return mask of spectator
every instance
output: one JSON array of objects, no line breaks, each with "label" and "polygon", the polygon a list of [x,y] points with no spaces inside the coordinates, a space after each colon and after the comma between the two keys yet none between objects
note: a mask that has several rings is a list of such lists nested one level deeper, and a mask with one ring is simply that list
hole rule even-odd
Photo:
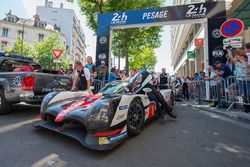
[{"label": "spectator", "polygon": [[[213,67],[211,66],[209,66],[208,69],[208,77],[204,78],[209,81],[210,91],[210,98],[213,100],[217,98],[218,97],[217,95],[218,93],[217,84],[216,80],[218,76],[216,72],[215,72]],[[215,100],[213,106],[214,108],[218,103],[219,102],[215,102]]]},{"label": "spectator", "polygon": [[184,99],[185,99],[189,100],[189,96],[188,87],[187,78],[185,78],[183,83],[182,86],[182,91]]},{"label": "spectator", "polygon": [[90,85],[90,73],[88,69],[84,67],[80,61],[77,61],[75,64],[75,69],[77,72],[74,79],[72,89],[70,90],[76,90],[76,86],[78,86],[78,90],[82,90],[83,91],[88,90],[88,93],[91,94]]},{"label": "spectator", "polygon": [[230,68],[225,64],[219,61],[216,61],[214,67],[215,65],[215,67],[218,71],[217,70],[217,75],[224,78],[225,79],[226,79],[230,76],[232,76],[232,72]]},{"label": "spectator", "polygon": [[97,76],[96,67],[93,63],[92,57],[90,56],[88,56],[87,59],[87,64],[84,66],[89,70],[91,77],[91,82],[93,82],[94,78],[98,77]]},{"label": "spectator", "polygon": [[151,81],[152,81],[152,85],[157,85],[158,83],[158,78],[157,74],[153,71],[150,72],[152,76],[153,77]]},{"label": "spectator", "polygon": [[247,74],[247,70],[248,62],[246,54],[243,50],[236,50],[235,52],[235,56],[234,58],[233,53],[228,50],[228,52],[230,59],[234,62],[235,66],[234,75],[237,76],[246,76]]},{"label": "spectator", "polygon": [[248,69],[248,75],[250,75],[250,42],[248,43],[246,43],[245,48],[246,54],[248,58],[248,67],[247,65]]},{"label": "spectator", "polygon": [[59,71],[58,69],[58,74],[63,75],[65,74],[65,72],[63,68],[62,67]]},{"label": "spectator", "polygon": [[205,72],[202,71],[200,72],[201,80],[205,80],[206,76]]},{"label": "spectator", "polygon": [[246,53],[248,58],[248,63],[250,66],[250,42],[248,43],[246,43],[245,48]]},{"label": "spectator", "polygon": [[129,75],[130,79],[134,77],[137,73],[137,70],[133,68],[133,69],[130,70],[130,77]]},{"label": "spectator", "polygon": [[164,68],[162,68],[162,73],[160,75],[160,84],[168,84],[168,77],[169,79],[167,72],[166,74],[166,69]]},{"label": "spectator", "polygon": [[110,72],[108,77],[108,81],[109,83],[115,81],[117,76],[116,75],[116,69],[114,68],[112,68]]},{"label": "spectator", "polygon": [[71,64],[69,64],[69,68],[66,72],[66,75],[70,77],[71,78],[73,78],[74,72],[73,65]]},{"label": "spectator", "polygon": [[106,80],[108,72],[108,69],[106,65],[105,66],[105,61],[101,61],[101,65],[97,68],[97,75],[99,80],[104,81]]},{"label": "spectator", "polygon": [[200,76],[198,73],[195,73],[194,75],[194,79],[195,81],[199,81],[202,80],[201,74]]},{"label": "spectator", "polygon": [[235,70],[235,65],[231,57],[228,55],[227,57],[227,61],[226,65],[229,67],[232,72]]}]

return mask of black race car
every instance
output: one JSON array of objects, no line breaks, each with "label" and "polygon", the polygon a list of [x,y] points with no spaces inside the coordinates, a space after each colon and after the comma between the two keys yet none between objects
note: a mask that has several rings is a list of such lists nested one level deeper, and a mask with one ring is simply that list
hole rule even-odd
[{"label": "black race car", "polygon": [[[96,150],[109,150],[116,146],[129,136],[135,135],[141,132],[146,122],[158,116],[159,113],[156,109],[156,105],[157,101],[154,99],[150,99],[149,96],[151,89],[147,87],[152,79],[151,74],[146,69],[142,69],[138,74],[128,81],[115,81],[105,86],[98,94],[90,95],[86,92],[64,92],[56,93],[56,92],[48,94],[44,99],[41,108],[41,120],[34,122],[34,127],[41,127],[75,138],[83,145],[88,148]],[[174,104],[174,97],[172,89],[166,89],[160,91],[167,103],[167,110],[173,110]]]}]

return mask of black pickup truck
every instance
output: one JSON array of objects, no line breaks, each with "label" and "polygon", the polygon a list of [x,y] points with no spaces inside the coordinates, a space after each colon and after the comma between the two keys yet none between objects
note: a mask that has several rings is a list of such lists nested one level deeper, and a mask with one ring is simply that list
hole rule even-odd
[{"label": "black pickup truck", "polygon": [[[35,63],[32,59],[21,56],[13,55],[6,55],[0,53],[0,114],[4,114],[10,112],[10,108],[12,104],[23,102],[33,104],[41,103],[45,95],[50,92],[57,91],[61,91],[70,90],[72,81],[69,77],[64,75],[56,74],[56,71],[42,70],[39,65]],[[35,72],[16,72],[18,68],[24,67],[25,66],[32,66]]]}]

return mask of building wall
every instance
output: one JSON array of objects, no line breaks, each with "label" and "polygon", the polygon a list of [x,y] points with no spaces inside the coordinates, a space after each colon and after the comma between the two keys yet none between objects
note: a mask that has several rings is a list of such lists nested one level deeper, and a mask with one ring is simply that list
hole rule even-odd
[{"label": "building wall", "polygon": [[64,34],[66,34],[65,35],[67,39],[67,44],[68,52],[67,59],[71,60],[72,61],[78,60],[77,56],[81,58],[79,58],[83,63],[86,58],[86,51],[85,36],[82,29],[80,25],[80,23],[72,9],[59,8],[44,6],[38,6],[37,9],[37,13],[41,18],[43,20],[54,26],[55,25],[60,28],[60,32]]},{"label": "building wall", "polygon": [[[22,26],[24,25],[17,23],[13,23],[4,21],[0,21],[0,42],[5,41],[7,41],[7,45],[8,47],[12,47],[17,40],[18,36],[18,31],[22,31]],[[26,43],[28,45],[34,45],[38,40],[39,34],[43,34],[44,35],[44,39],[47,39],[51,34],[56,33],[58,32],[53,30],[48,29],[40,28],[26,25],[24,28],[24,43]],[[66,39],[64,35],[62,33],[60,36],[61,43],[66,47]],[[7,28],[8,30],[8,35],[7,37],[3,37],[2,34],[3,28]],[[1,44],[0,46],[0,50],[2,50]]]},{"label": "building wall", "polygon": [[69,48],[71,48],[72,42],[72,34],[73,16],[73,11],[70,9],[66,9],[54,8],[42,6],[38,6],[37,9],[37,13],[40,17],[42,21],[43,20],[54,26],[55,24],[61,28],[61,32],[66,36],[67,40],[67,44]]}]

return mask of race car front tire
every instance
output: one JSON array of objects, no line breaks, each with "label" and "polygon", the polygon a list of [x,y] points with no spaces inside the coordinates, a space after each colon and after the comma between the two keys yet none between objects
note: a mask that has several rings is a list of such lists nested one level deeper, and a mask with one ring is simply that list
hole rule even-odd
[{"label": "race car front tire", "polygon": [[145,122],[145,113],[143,105],[140,99],[139,98],[135,98],[131,103],[129,107],[127,118],[127,123],[128,135],[130,136],[134,136],[140,133],[142,130],[144,126]]}]

